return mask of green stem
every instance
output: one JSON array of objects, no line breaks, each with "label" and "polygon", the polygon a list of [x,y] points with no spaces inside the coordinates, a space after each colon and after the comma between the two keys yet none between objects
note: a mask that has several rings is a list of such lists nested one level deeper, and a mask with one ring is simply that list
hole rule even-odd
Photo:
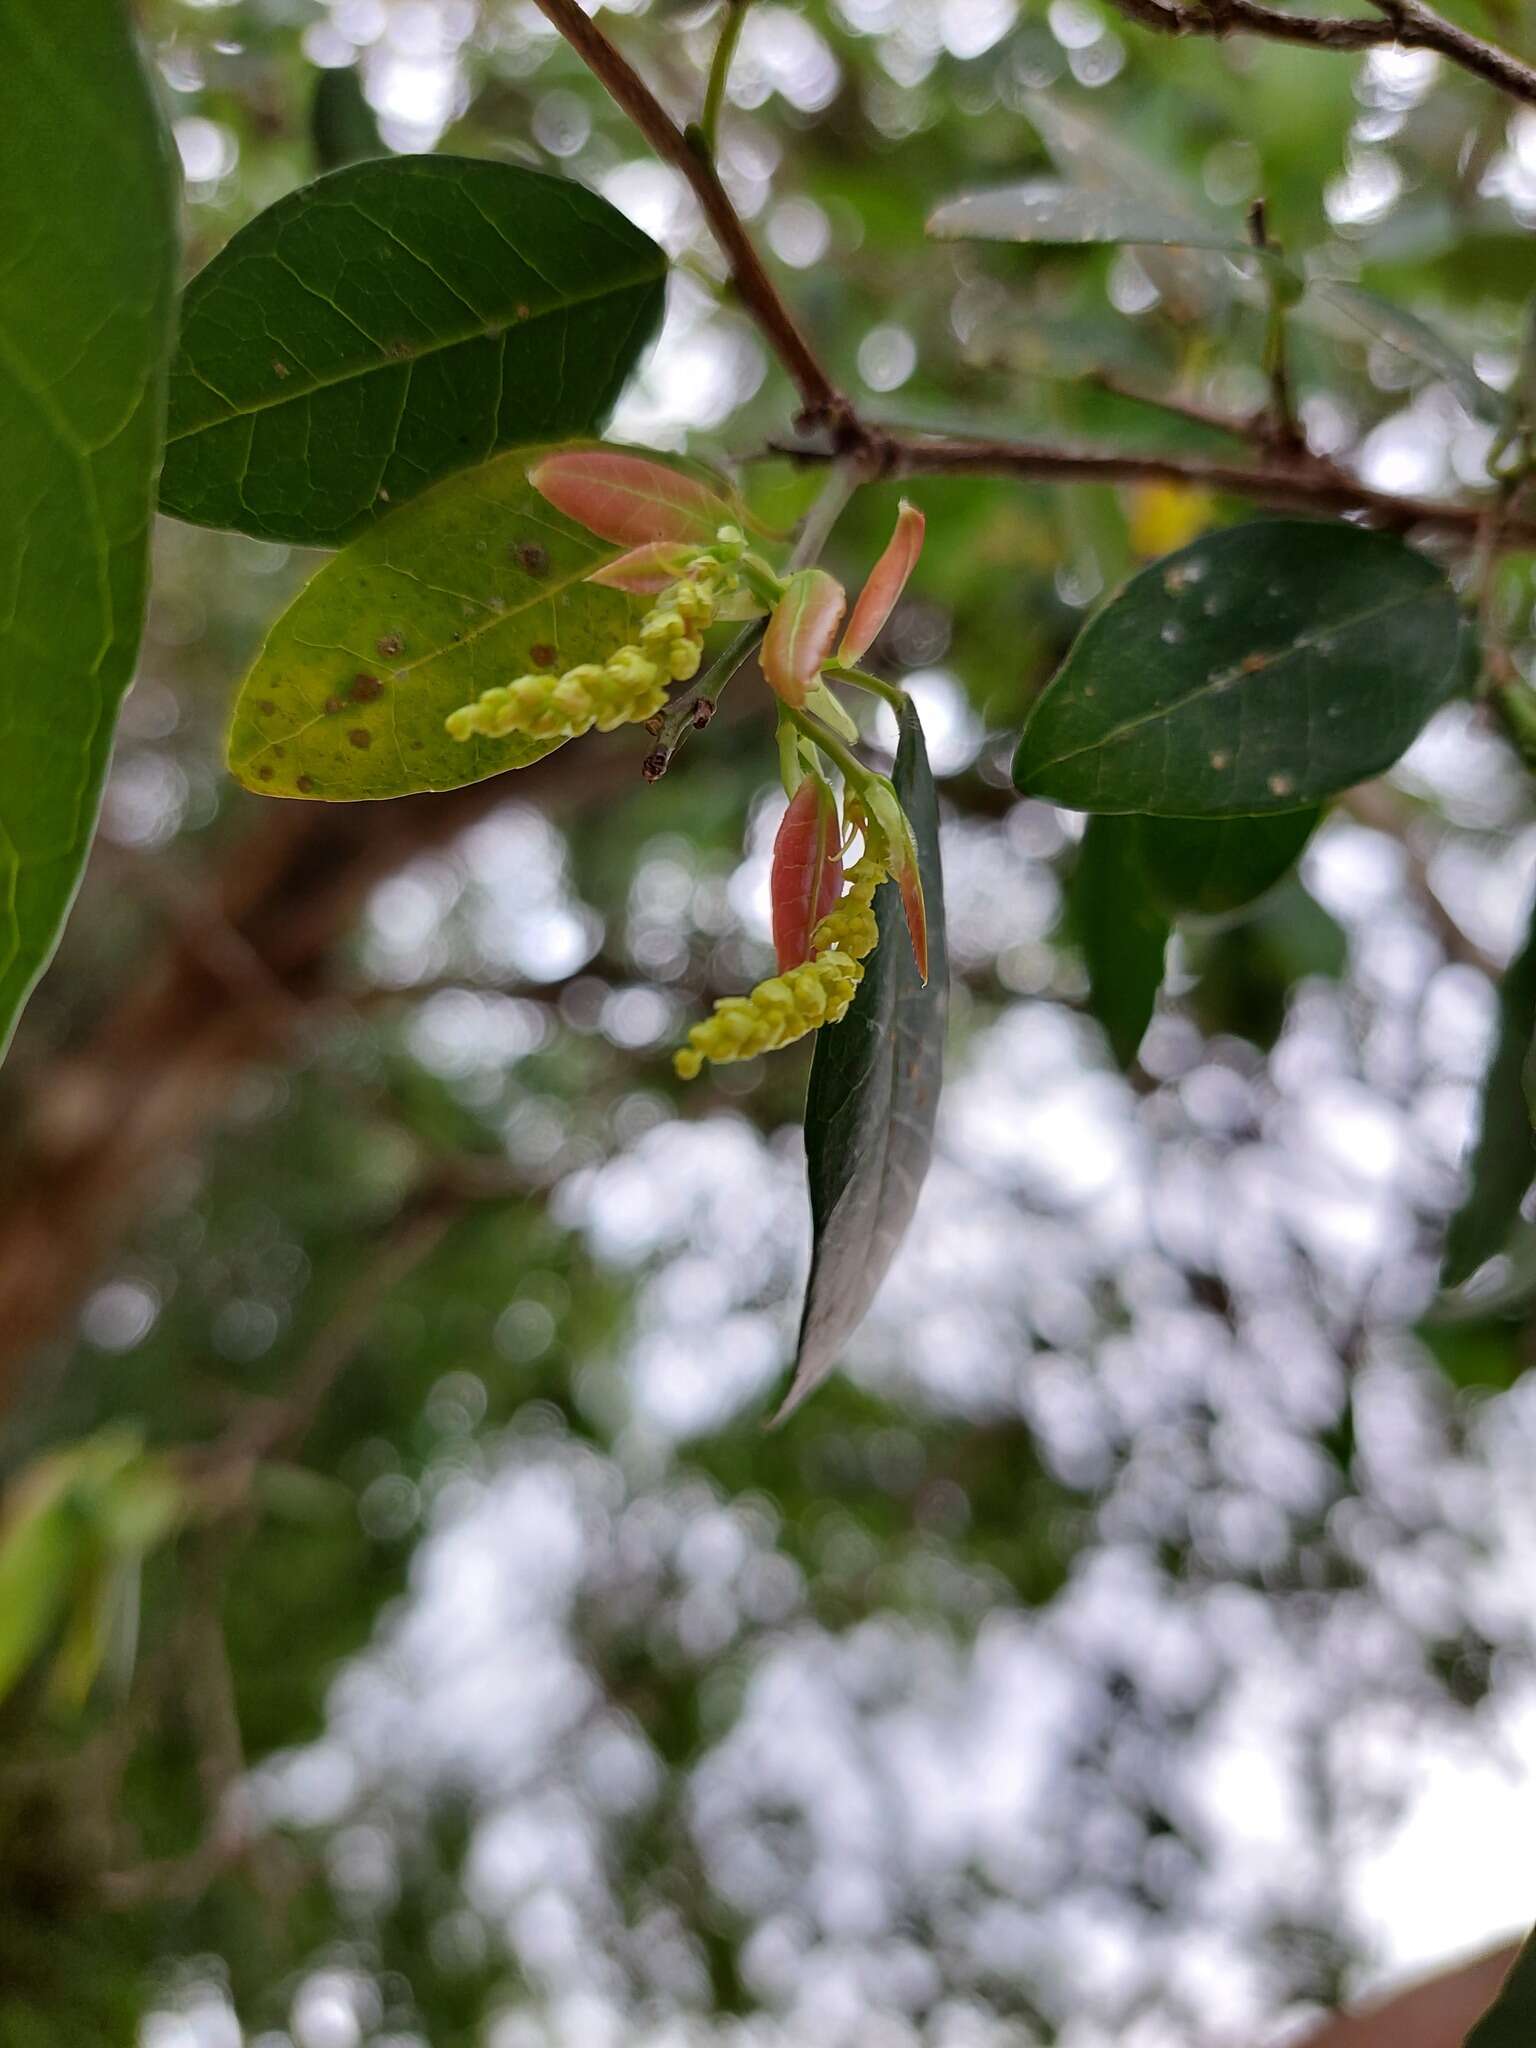
[{"label": "green stem", "polygon": [[898,686],[876,677],[854,666],[835,662],[824,665],[823,675],[833,680],[846,683],[876,694],[895,711],[899,712],[906,699],[906,693]]},{"label": "green stem", "polygon": [[725,16],[716,45],[707,84],[699,130],[706,151],[711,161],[715,160],[719,119],[724,100],[728,75],[750,0],[725,0]]},{"label": "green stem", "polygon": [[874,772],[865,767],[838,736],[821,721],[802,709],[786,705],[785,713],[804,736],[821,749],[836,763],[850,787],[862,794],[877,777]]}]

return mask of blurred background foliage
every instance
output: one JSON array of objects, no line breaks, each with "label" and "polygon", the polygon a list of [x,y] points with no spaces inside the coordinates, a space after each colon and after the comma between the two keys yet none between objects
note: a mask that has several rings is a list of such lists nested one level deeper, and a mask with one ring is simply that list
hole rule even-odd
[{"label": "blurred background foliage", "polygon": [[[766,706],[746,682],[655,789],[625,733],[362,865],[357,916],[297,989],[217,917],[207,885],[256,870],[286,826],[225,780],[219,742],[236,679],[315,556],[163,522],[149,629],[83,900],[0,1079],[1,1254],[44,1262],[71,1209],[25,1210],[38,1187],[66,1190],[107,1086],[166,1085],[133,1021],[178,960],[224,986],[249,1034],[83,1258],[78,1299],[6,1358],[7,1453],[35,1542],[0,1621],[0,2018],[2,2048],[528,2048],[721,2042],[886,2048],[1274,2042],[1378,1971],[1493,1937],[1517,1918],[1531,1719],[1529,1245],[1447,1304],[1435,1276],[1536,853],[1531,794],[1506,744],[1463,706],[1444,711],[1389,781],[1329,815],[1291,879],[1245,916],[1182,929],[1140,1058],[1122,1075],[1084,1009],[1082,934],[1062,906],[1082,820],[1011,796],[1006,764],[1021,716],[1097,598],[1138,562],[1243,509],[1176,492],[931,480],[922,568],[878,649],[922,707],[943,799],[956,1006],[939,1153],[913,1236],[842,1378],[768,1434],[805,1258],[798,1053],[677,1086],[667,1054],[703,1001],[767,969],[766,855],[778,808]],[[833,371],[875,414],[900,423],[1234,453],[1231,438],[1109,384],[1243,414],[1262,405],[1262,307],[1238,266],[1208,254],[933,245],[924,216],[955,189],[1057,167],[1240,216],[1255,196],[1307,274],[1367,284],[1433,323],[1497,386],[1514,375],[1536,215],[1536,119],[1425,56],[1149,40],[1095,0],[760,0],[747,18],[721,141],[726,182]],[[674,255],[668,325],[613,431],[743,468],[763,516],[787,525],[815,485],[765,452],[791,402],[716,275],[693,205],[524,0],[145,0],[139,11],[184,164],[190,264],[316,170],[375,151],[444,148],[549,167],[601,189]],[[1295,372],[1306,434],[1381,490],[1449,494],[1480,477],[1490,435],[1426,365],[1344,320],[1303,327]],[[718,22],[707,8],[610,9],[611,30],[681,114],[695,111]],[[828,561],[854,580],[889,533],[895,492],[872,488],[840,522]],[[1402,1830],[1447,1759],[1485,1836]],[[1513,659],[1532,663],[1530,563],[1511,559],[1499,595]],[[1490,5],[1460,15],[1518,46],[1518,14]]]}]

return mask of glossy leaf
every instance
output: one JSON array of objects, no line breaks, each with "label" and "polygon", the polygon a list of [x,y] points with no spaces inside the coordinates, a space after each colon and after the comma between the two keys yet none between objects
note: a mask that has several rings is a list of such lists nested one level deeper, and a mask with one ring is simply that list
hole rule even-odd
[{"label": "glossy leaf", "polygon": [[1394,538],[1336,522],[1264,521],[1213,533],[1134,576],[1088,624],[1026,720],[1013,767],[1022,792],[1088,811],[1136,811],[1163,816],[1221,816],[1297,809],[1390,767],[1463,680],[1466,649],[1458,601],[1438,567]]},{"label": "glossy leaf", "polygon": [[1265,895],[1293,866],[1322,815],[1316,806],[1307,809],[1264,816],[1211,819],[1138,818],[1137,835],[1141,869],[1151,895],[1170,917],[1217,918],[1239,911]]},{"label": "glossy leaf", "polygon": [[696,477],[653,460],[607,448],[557,450],[532,467],[530,479],[543,498],[591,533],[629,547],[659,542],[704,544],[714,541],[719,527],[733,516],[728,501]]},{"label": "glossy leaf", "polygon": [[1457,1286],[1504,1248],[1536,1173],[1536,1140],[1525,1097],[1523,1070],[1536,1033],[1536,907],[1533,903],[1523,945],[1506,970],[1499,992],[1499,1030],[1482,1090],[1479,1132],[1471,1157],[1467,1192],[1448,1229],[1442,1276],[1443,1285]]},{"label": "glossy leaf", "polygon": [[119,0],[59,0],[57,5],[0,8],[0,76],[5,80],[6,116],[0,127],[0,446],[4,452],[4,487],[0,494],[0,1054],[35,981],[53,953],[92,839],[120,700],[131,678],[142,625],[151,506],[160,451],[176,260],[175,180],[167,141]]},{"label": "glossy leaf", "polygon": [[806,1104],[805,1130],[813,1228],[813,1251],[792,1382],[779,1419],[791,1412],[829,1374],[876,1293],[909,1225],[929,1163],[941,1076],[948,984],[936,797],[917,711],[908,701],[900,712],[894,784],[913,826],[930,914],[930,975],[921,982],[906,937],[899,893],[890,883],[875,894],[881,936],[849,1012],[839,1024],[818,1032]]},{"label": "glossy leaf", "polygon": [[1465,2048],[1529,2048],[1536,2039],[1536,1935],[1532,1935],[1520,1948],[1493,2006],[1473,2027],[1466,2037]]},{"label": "glossy leaf", "polygon": [[771,615],[759,660],[765,680],[784,702],[801,709],[824,664],[830,660],[846,605],[846,592],[826,570],[811,568],[793,573]]},{"label": "glossy leaf", "polygon": [[782,974],[808,960],[813,929],[832,910],[842,889],[841,822],[833,792],[821,776],[808,773],[788,805],[774,842],[770,878],[772,926],[778,968]]},{"label": "glossy leaf", "polygon": [[1049,179],[1032,179],[1014,185],[959,195],[938,207],[927,221],[927,234],[942,239],[976,239],[1052,245],[1156,245],[1215,249],[1251,254],[1255,253],[1239,225],[1206,222],[1133,194],[1089,188]]},{"label": "glossy leaf", "polygon": [[487,688],[522,675],[603,659],[631,638],[647,602],[585,581],[615,551],[548,507],[526,479],[531,450],[518,450],[442,483],[355,542],[316,574],[274,626],[239,695],[229,741],[230,769],[258,793],[324,799],[378,798],[459,786],[538,759],[560,743],[518,736],[455,742],[443,730],[446,716]]},{"label": "glossy leaf", "polygon": [[902,500],[893,536],[869,577],[854,606],[838,650],[839,662],[856,663],[880,633],[899,599],[921,553],[925,528],[924,514],[915,506]]},{"label": "glossy leaf", "polygon": [[1163,975],[1171,922],[1149,892],[1142,863],[1140,819],[1105,815],[1090,818],[1076,860],[1068,900],[1069,913],[1082,950],[1089,983],[1089,1008],[1104,1029],[1117,1064],[1126,1069],[1133,1063],[1151,1019]]},{"label": "glossy leaf", "polygon": [[516,445],[590,432],[602,423],[661,318],[664,254],[603,199],[566,180],[507,164],[447,157],[399,157],[342,168],[287,196],[240,231],[186,289],[179,354],[173,368],[162,508],[182,518],[275,540],[336,547],[441,477]]}]

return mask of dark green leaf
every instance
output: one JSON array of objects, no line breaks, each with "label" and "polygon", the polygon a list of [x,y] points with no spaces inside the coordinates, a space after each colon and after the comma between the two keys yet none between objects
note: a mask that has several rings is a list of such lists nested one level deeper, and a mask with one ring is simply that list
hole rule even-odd
[{"label": "dark green leaf", "polygon": [[868,1308],[911,1220],[930,1159],[940,1086],[948,980],[936,796],[917,712],[908,701],[902,707],[893,781],[916,837],[928,921],[929,979],[925,986],[918,977],[896,884],[884,884],[874,898],[881,935],[851,1008],[840,1023],[818,1032],[806,1103],[805,1130],[814,1245],[791,1386],[777,1418],[787,1416],[827,1376]]},{"label": "dark green leaf", "polygon": [[1522,1946],[1494,2004],[1466,2037],[1465,2048],[1531,2048],[1536,2039],[1536,1934]]},{"label": "dark green leaf", "polygon": [[186,289],[180,350],[173,367],[162,507],[182,518],[275,540],[336,547],[445,474],[482,461],[507,446],[588,433],[604,420],[661,317],[666,257],[603,199],[575,184],[516,166],[448,157],[405,157],[352,165],[290,194],[240,232]]},{"label": "dark green leaf", "polygon": [[381,138],[358,71],[354,64],[318,70],[311,107],[311,128],[316,163],[322,172],[390,154]]},{"label": "dark green leaf", "polygon": [[537,760],[562,742],[517,736],[459,742],[447,736],[445,718],[489,687],[529,672],[562,669],[605,658],[628,640],[650,602],[583,579],[620,552],[554,510],[526,479],[542,449],[513,450],[478,469],[447,478],[325,564],[275,624],[237,700],[229,741],[229,767],[248,788],[267,795],[353,800],[456,787]]},{"label": "dark green leaf", "polygon": [[1294,810],[1379,772],[1396,760],[1463,678],[1465,649],[1461,613],[1441,570],[1394,538],[1334,522],[1265,521],[1212,533],[1135,576],[1090,622],[1031,711],[1015,757],[1014,778],[1021,791],[1083,810],[1209,817]]},{"label": "dark green leaf", "polygon": [[1244,908],[1268,892],[1294,864],[1320,818],[1320,810],[1316,807],[1269,816],[1210,819],[1142,818],[1136,821],[1142,871],[1151,894],[1171,917],[1222,917]]},{"label": "dark green leaf", "polygon": [[938,207],[927,221],[927,232],[936,238],[993,240],[1046,245],[1129,244],[1198,247],[1254,254],[1239,227],[1204,222],[1143,198],[1111,191],[1093,190],[1048,179],[1035,179],[1007,187],[959,195]]},{"label": "dark green leaf", "polygon": [[1073,872],[1068,908],[1088,973],[1090,1010],[1106,1031],[1116,1062],[1125,1069],[1133,1062],[1153,1013],[1171,928],[1168,916],[1150,894],[1143,865],[1139,817],[1096,816],[1088,823]]},{"label": "dark green leaf", "polygon": [[6,115],[0,126],[0,447],[5,453],[0,496],[0,1053],[30,990],[55,949],[92,837],[120,699],[131,677],[142,624],[150,510],[159,460],[176,257],[174,178],[167,143],[119,0],[59,0],[59,5],[0,8],[0,75],[5,81]]},{"label": "dark green leaf", "polygon": [[1448,1230],[1442,1277],[1444,1285],[1457,1286],[1504,1247],[1536,1172],[1536,1140],[1524,1094],[1523,1070],[1536,1030],[1536,908],[1533,904],[1524,944],[1506,971],[1500,988],[1498,1036],[1483,1088],[1479,1135],[1472,1155],[1468,1191]]}]

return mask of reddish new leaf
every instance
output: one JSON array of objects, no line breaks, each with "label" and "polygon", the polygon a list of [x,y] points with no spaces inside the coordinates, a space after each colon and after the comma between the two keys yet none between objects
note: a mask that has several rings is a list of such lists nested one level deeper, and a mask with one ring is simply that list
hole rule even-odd
[{"label": "reddish new leaf", "polygon": [[631,547],[650,542],[712,543],[720,526],[733,520],[728,502],[696,478],[642,457],[607,449],[570,449],[545,457],[527,473],[535,489],[558,509],[599,537]]},{"label": "reddish new leaf", "polygon": [[841,662],[855,664],[875,639],[892,612],[921,554],[925,528],[925,517],[919,509],[903,499],[892,539],[871,573],[855,605],[837,655]]},{"label": "reddish new leaf", "polygon": [[909,849],[905,864],[896,870],[894,877],[899,889],[918,973],[922,982],[926,984],[929,972],[926,909],[920,872],[914,846]]},{"label": "reddish new leaf", "polygon": [[824,570],[814,568],[796,572],[787,581],[783,595],[773,610],[759,657],[763,675],[781,699],[797,709],[803,707],[808,692],[830,657],[846,605],[846,594],[841,585]]},{"label": "reddish new leaf", "polygon": [[656,595],[681,576],[696,552],[692,546],[675,542],[649,542],[632,549],[592,572],[585,580],[638,595]]},{"label": "reddish new leaf", "polygon": [[810,773],[801,783],[789,805],[775,838],[771,872],[772,927],[779,971],[786,972],[808,960],[813,929],[833,909],[842,889],[841,833],[835,797],[821,776]]}]

